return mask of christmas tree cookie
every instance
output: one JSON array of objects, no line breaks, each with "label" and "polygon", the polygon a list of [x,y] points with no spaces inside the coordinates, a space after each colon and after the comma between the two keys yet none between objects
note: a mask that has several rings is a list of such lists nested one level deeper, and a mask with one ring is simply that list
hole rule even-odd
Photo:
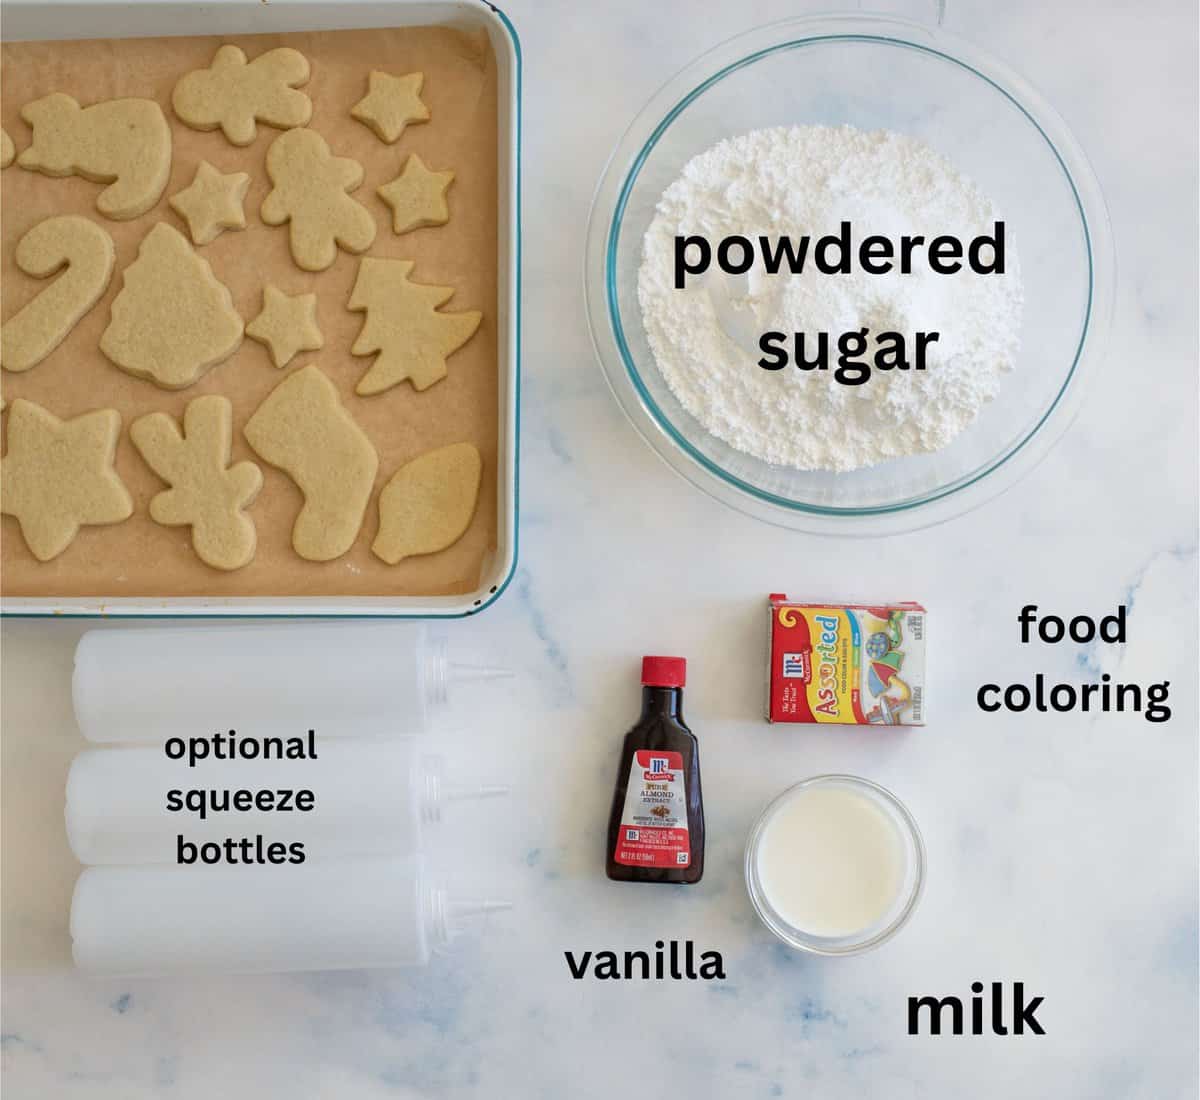
[{"label": "christmas tree cookie", "polygon": [[478,311],[442,312],[437,309],[453,296],[453,288],[412,283],[408,277],[415,265],[410,261],[368,258],[362,259],[348,309],[367,313],[362,328],[351,349],[353,355],[379,354],[355,389],[361,396],[377,394],[409,378],[416,390],[424,390],[447,375],[447,357],[465,344],[477,330],[483,315]]},{"label": "christmas tree cookie", "polygon": [[142,239],[137,258],[123,273],[124,286],[112,304],[112,320],[101,337],[100,348],[119,368],[168,389],[181,389],[194,383],[206,370],[230,357],[241,343],[244,323],[236,311],[229,291],[177,230],[160,222]]}]

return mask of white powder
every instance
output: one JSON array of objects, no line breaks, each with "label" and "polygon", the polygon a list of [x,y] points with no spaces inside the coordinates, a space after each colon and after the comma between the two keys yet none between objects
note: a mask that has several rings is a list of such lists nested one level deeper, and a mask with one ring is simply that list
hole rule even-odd
[{"label": "white powder", "polygon": [[[743,276],[718,271],[714,252],[725,236],[813,238],[838,232],[841,221],[850,221],[856,243],[866,236],[951,235],[965,242],[992,231],[1000,216],[986,196],[933,149],[914,139],[885,131],[810,126],[759,130],[726,140],[692,159],[664,193],[644,240],[638,290],[646,332],[659,369],[679,401],[706,429],[735,448],[769,462],[803,469],[852,470],[895,457],[939,450],[971,424],[1016,361],[1023,297],[1012,232],[1006,232],[1005,274],[977,274],[966,267],[952,276],[931,271],[923,248],[914,253],[912,274],[864,272],[854,256],[850,274],[824,275],[807,263],[802,275],[765,273],[760,260]],[[796,332],[829,333],[832,354],[840,334],[864,328],[904,333],[910,359],[916,331],[940,333],[926,351],[926,370],[874,371],[865,385],[841,385],[829,371],[801,370],[791,363],[776,371],[760,368],[759,336],[766,331]],[[714,260],[707,274],[674,288],[675,236],[702,235],[712,243]]]}]

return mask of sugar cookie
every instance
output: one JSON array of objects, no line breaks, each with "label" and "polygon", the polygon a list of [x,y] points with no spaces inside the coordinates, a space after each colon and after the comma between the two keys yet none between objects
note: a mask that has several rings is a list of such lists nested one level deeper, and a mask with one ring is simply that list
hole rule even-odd
[{"label": "sugar cookie", "polygon": [[112,464],[122,423],[118,411],[111,409],[96,410],[64,422],[35,403],[17,398],[8,414],[8,450],[0,462],[0,511],[16,518],[27,546],[38,561],[49,561],[68,548],[82,525],[114,524],[127,519],[133,512],[133,501]]},{"label": "sugar cookie", "polygon": [[393,210],[393,233],[402,234],[420,227],[444,225],[450,218],[446,193],[455,176],[453,171],[430,171],[418,155],[410,154],[399,177],[377,189],[377,193]]},{"label": "sugar cookie", "polygon": [[81,216],[61,215],[48,218],[32,227],[18,242],[14,257],[17,266],[25,273],[37,278],[47,278],[65,268],[59,277],[0,327],[0,362],[7,371],[20,372],[30,369],[52,352],[104,293],[110,281],[115,263],[115,251],[111,236],[97,224]]},{"label": "sugar cookie", "polygon": [[207,395],[192,399],[185,409],[182,433],[175,419],[161,411],[136,419],[130,426],[130,438],[150,468],[170,486],[150,499],[149,514],[154,521],[165,526],[191,526],[193,549],[201,560],[218,570],[236,570],[252,560],[256,547],[255,523],[243,512],[256,498],[264,479],[258,465],[246,460],[230,466],[232,439],[232,404],[225,396]]},{"label": "sugar cookie", "polygon": [[245,54],[239,47],[226,44],[218,49],[209,68],[186,73],[176,84],[172,94],[172,105],[177,116],[190,128],[205,131],[220,128],[228,141],[239,146],[250,145],[256,138],[256,120],[276,128],[285,129],[307,125],[312,113],[311,99],[304,93],[296,90],[296,86],[306,84],[310,74],[309,62],[302,54],[292,48],[278,48],[267,51],[248,63]]},{"label": "sugar cookie", "polygon": [[408,124],[428,121],[430,117],[429,109],[420,98],[424,76],[420,71],[397,77],[377,70],[370,73],[368,94],[351,108],[351,116],[364,123],[384,142],[392,144],[397,141]]},{"label": "sugar cookie", "polygon": [[359,253],[371,246],[376,232],[374,220],[365,208],[345,192],[354,191],[363,181],[363,169],[357,161],[333,156],[325,140],[313,130],[293,129],[276,138],[267,152],[267,170],[274,187],[261,205],[261,218],[267,225],[279,225],[290,221],[290,248],[297,266],[309,271],[323,271],[335,261],[338,246],[352,253]]},{"label": "sugar cookie", "polygon": [[7,131],[0,128],[0,170],[9,167],[12,163],[15,157],[15,147],[13,142]]},{"label": "sugar cookie", "polygon": [[119,368],[169,389],[181,389],[195,382],[206,370],[230,357],[241,343],[244,323],[234,308],[230,291],[215,277],[209,264],[194,251],[184,236],[166,223],[156,223],[140,244],[137,259],[123,271],[123,288],[112,303],[112,320],[101,337],[100,348]]},{"label": "sugar cookie", "polygon": [[17,161],[20,167],[56,177],[78,175],[90,180],[110,184],[98,195],[96,207],[104,216],[114,220],[133,219],[155,205],[168,183],[171,164],[171,133],[160,106],[152,100],[135,98],[112,99],[84,108],[72,97],[63,93],[55,93],[24,105],[20,116],[33,127],[33,143],[19,154]]},{"label": "sugar cookie", "polygon": [[225,229],[244,229],[246,225],[243,203],[250,181],[248,173],[222,174],[206,160],[201,160],[191,185],[169,198],[169,204],[187,224],[192,241],[197,245],[209,244]]},{"label": "sugar cookie", "polygon": [[424,390],[447,375],[446,357],[465,344],[477,330],[483,316],[478,310],[446,313],[437,311],[455,292],[450,288],[411,283],[408,277],[414,265],[411,261],[363,258],[348,306],[351,311],[366,311],[366,319],[350,351],[355,355],[380,353],[355,389],[360,396],[380,393],[408,378],[417,390]]},{"label": "sugar cookie", "polygon": [[335,386],[315,365],[309,365],[287,376],[260,405],[244,428],[245,437],[260,458],[289,474],[306,499],[291,533],[295,551],[309,561],[326,561],[339,557],[351,547],[362,525],[378,465],[375,448],[342,405]]},{"label": "sugar cookie", "polygon": [[270,284],[264,286],[262,311],[245,327],[247,336],[266,345],[276,368],[283,368],[298,352],[319,349],[323,346],[323,338],[317,322],[315,293],[288,296]]},{"label": "sugar cookie", "polygon": [[437,552],[453,544],[465,533],[475,511],[482,472],[482,459],[476,447],[468,443],[459,443],[429,451],[401,467],[382,489],[379,499],[380,526],[371,550],[382,560],[393,565],[406,557]]}]

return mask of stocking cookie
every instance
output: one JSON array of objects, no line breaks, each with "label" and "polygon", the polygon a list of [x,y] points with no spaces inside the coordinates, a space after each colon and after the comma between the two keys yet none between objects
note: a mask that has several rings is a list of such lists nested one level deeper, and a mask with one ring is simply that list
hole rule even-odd
[{"label": "stocking cookie", "polygon": [[267,153],[267,170],[274,187],[262,204],[261,217],[267,225],[279,225],[290,221],[290,248],[297,266],[309,271],[323,271],[335,261],[338,246],[352,253],[364,252],[375,239],[375,222],[365,208],[347,194],[362,184],[363,169],[357,161],[333,156],[325,140],[313,130],[293,129],[275,139]]},{"label": "stocking cookie", "polygon": [[227,140],[238,146],[250,145],[256,137],[256,120],[281,130],[306,125],[311,117],[312,105],[309,96],[295,89],[309,80],[310,68],[307,59],[295,49],[279,48],[267,51],[248,63],[244,52],[235,45],[222,45],[208,68],[187,73],[177,82],[172,95],[172,106],[177,116],[190,128],[205,131],[221,128]]},{"label": "stocking cookie", "polygon": [[453,171],[434,172],[429,170],[418,155],[410,154],[400,175],[395,179],[377,189],[377,193],[393,210],[393,233],[402,234],[420,227],[443,225],[450,219],[446,193],[455,176]]},{"label": "stocking cookie", "polygon": [[475,510],[481,478],[482,462],[478,449],[468,443],[459,443],[427,452],[400,468],[381,491],[379,499],[380,524],[378,534],[372,545],[373,552],[388,564],[395,564],[406,557],[437,552],[451,545],[461,537],[469,525]]},{"label": "stocking cookie", "polygon": [[6,131],[0,128],[0,170],[9,167],[13,161],[15,156],[15,147],[13,141]]},{"label": "stocking cookie", "polygon": [[17,398],[8,414],[8,451],[0,462],[0,511],[17,519],[27,546],[38,561],[50,561],[68,547],[82,525],[118,523],[128,518],[134,509],[131,497],[112,465],[122,422],[114,409],[97,410],[64,422],[34,403]]},{"label": "stocking cookie", "polygon": [[288,296],[270,284],[264,286],[262,311],[246,326],[246,335],[266,345],[276,368],[283,368],[298,352],[319,349],[323,346],[323,338],[317,323],[315,294]]},{"label": "stocking cookie", "polygon": [[351,109],[351,115],[369,127],[383,141],[391,145],[397,141],[408,124],[428,121],[430,117],[429,109],[420,98],[424,73],[417,72],[397,77],[381,71],[372,71],[369,76],[369,93]]},{"label": "stocking cookie", "polygon": [[350,352],[355,355],[379,354],[356,388],[360,395],[377,394],[409,378],[416,390],[425,390],[447,374],[446,358],[472,338],[483,316],[476,310],[444,314],[437,309],[453,295],[453,288],[424,285],[411,282],[408,277],[414,265],[411,261],[367,258],[363,258],[348,306],[351,311],[364,311],[367,316]]},{"label": "stocking cookie", "polygon": [[265,461],[287,472],[306,498],[292,530],[293,547],[300,556],[311,561],[328,561],[348,551],[360,530],[379,464],[374,446],[342,405],[335,386],[312,364],[289,375],[267,396],[246,425],[244,433],[253,450]]},{"label": "stocking cookie", "polygon": [[0,362],[6,370],[18,372],[30,369],[52,352],[102,295],[109,284],[115,263],[114,243],[108,233],[87,218],[71,215],[50,217],[31,228],[19,241],[14,256],[16,264],[23,272],[36,278],[47,278],[62,270],[61,275],[6,322],[0,330]]},{"label": "stocking cookie", "polygon": [[169,204],[187,224],[192,241],[197,245],[209,244],[225,229],[244,229],[246,225],[243,203],[251,178],[245,173],[222,174],[207,161],[201,161],[192,183],[169,199]]},{"label": "stocking cookie", "polygon": [[249,460],[230,466],[232,439],[232,404],[221,395],[206,395],[188,402],[184,415],[183,432],[173,417],[158,411],[132,422],[129,436],[147,464],[171,487],[150,499],[149,514],[154,521],[165,526],[191,526],[193,547],[199,559],[220,570],[236,570],[252,560],[256,547],[255,523],[243,512],[257,496],[263,480],[260,468]]},{"label": "stocking cookie", "polygon": [[133,98],[113,99],[85,108],[65,93],[55,93],[24,105],[20,116],[33,127],[33,141],[16,159],[20,167],[58,177],[77,175],[93,181],[110,184],[98,195],[96,207],[104,216],[114,220],[129,220],[147,211],[158,201],[169,179],[171,163],[171,135],[163,112],[154,100]]},{"label": "stocking cookie", "polygon": [[242,341],[243,321],[234,308],[230,291],[215,277],[209,264],[192,249],[187,240],[167,223],[157,223],[139,245],[138,257],[123,273],[124,286],[113,302],[111,322],[101,337],[100,346],[105,355],[121,369],[171,390],[193,384],[206,370],[230,357]]}]

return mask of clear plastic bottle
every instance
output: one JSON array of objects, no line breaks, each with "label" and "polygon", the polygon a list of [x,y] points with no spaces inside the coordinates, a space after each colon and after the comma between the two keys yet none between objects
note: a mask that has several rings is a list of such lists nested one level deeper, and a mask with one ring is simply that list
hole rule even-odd
[{"label": "clear plastic bottle", "polygon": [[96,629],[83,634],[76,651],[72,689],[76,717],[84,737],[96,743],[161,743],[171,735],[196,736],[234,727],[249,734],[301,734],[313,728],[323,737],[409,735],[427,730],[431,709],[446,703],[455,683],[508,677],[507,669],[449,661],[447,638],[430,634],[423,624],[359,622]]},{"label": "clear plastic bottle", "polygon": [[498,901],[456,902],[414,859],[369,859],[261,869],[225,868],[106,867],[85,869],[75,886],[70,922],[75,964],[89,974],[127,977],[150,977],[422,966],[478,916],[511,906]]},{"label": "clear plastic bottle", "polygon": [[[180,836],[192,845],[220,846],[225,839],[261,836],[267,841],[301,842],[306,860],[342,856],[419,854],[424,826],[439,822],[447,803],[506,794],[506,786],[447,783],[443,757],[422,752],[420,740],[412,738],[315,740],[316,760],[205,760],[195,766],[168,758],[161,747],[123,747],[92,749],[80,753],[71,764],[66,787],[66,829],[71,848],[80,863],[96,865],[178,864]],[[305,810],[299,792],[311,792],[311,808]],[[238,810],[235,797],[250,808]]]}]

